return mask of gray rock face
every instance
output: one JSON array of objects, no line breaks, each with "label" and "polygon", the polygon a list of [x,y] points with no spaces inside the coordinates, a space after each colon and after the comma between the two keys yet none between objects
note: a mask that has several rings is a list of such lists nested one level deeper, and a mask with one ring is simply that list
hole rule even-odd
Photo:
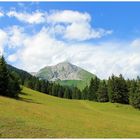
[{"label": "gray rock face", "polygon": [[42,79],[49,80],[49,81],[64,80],[83,80],[87,76],[91,75],[89,76],[93,76],[94,75],[86,71],[81,68],[74,65],[68,62],[63,62],[61,63],[60,63],[54,66],[48,66],[42,69],[38,72],[37,72],[36,76]]}]

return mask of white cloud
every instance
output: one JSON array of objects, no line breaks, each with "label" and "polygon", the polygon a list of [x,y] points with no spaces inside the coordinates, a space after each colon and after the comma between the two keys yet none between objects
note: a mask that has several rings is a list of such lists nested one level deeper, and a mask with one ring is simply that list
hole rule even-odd
[{"label": "white cloud", "polygon": [[85,12],[86,13],[81,13],[77,11],[68,10],[58,11],[56,10],[54,11],[49,14],[48,14],[47,18],[47,22],[55,24],[58,23],[71,23],[76,22],[80,23],[81,21],[84,22],[88,22],[92,19],[91,18],[89,14]]},{"label": "white cloud", "polygon": [[4,30],[0,29],[0,52],[3,53],[5,44],[6,44],[7,40],[7,34]]},{"label": "white cloud", "polygon": [[0,12],[0,17],[3,17],[4,15],[4,14],[1,10]]},{"label": "white cloud", "polygon": [[8,57],[8,61],[13,62],[17,61],[17,55],[15,54],[10,55]]},{"label": "white cloud", "polygon": [[45,22],[45,18],[44,15],[45,17],[44,13],[37,11],[31,13],[21,12],[17,12],[14,10],[10,11],[6,14],[10,17],[14,17],[23,22],[33,24],[37,24]]},{"label": "white cloud", "polygon": [[24,33],[24,29],[18,26],[11,26],[13,27],[9,27],[7,30],[8,38],[8,47],[11,48],[22,47],[23,45],[23,41],[25,36]]},{"label": "white cloud", "polygon": [[71,40],[81,41],[98,38],[102,38],[101,37],[112,33],[112,31],[110,30],[106,30],[101,28],[97,29],[92,28],[90,23],[91,19],[91,16],[87,13],[83,13],[76,11],[69,10],[65,10],[63,11],[53,11],[52,13],[48,14],[47,18],[47,22],[53,25],[53,28],[58,29],[56,30],[56,34],[59,33],[64,39]]},{"label": "white cloud", "polygon": [[10,17],[14,17],[23,22],[31,24],[36,24],[45,23],[49,24],[50,31],[54,31],[52,33],[57,36],[58,35],[59,35],[63,38],[69,40],[81,41],[98,38],[102,38],[101,37],[112,33],[112,30],[107,30],[100,28],[94,29],[94,27],[92,27],[90,22],[91,20],[91,15],[85,12],[84,13],[76,11],[70,10],[66,10],[60,11],[56,10],[46,13],[48,12],[40,12],[38,11],[30,13],[24,12],[18,12],[14,10],[11,11],[10,11],[6,14]]},{"label": "white cloud", "polygon": [[86,23],[82,22],[84,23],[72,23],[71,25],[67,26],[65,31],[64,38],[68,39],[69,40],[75,40],[82,41],[91,39],[100,38],[103,36],[108,35],[106,34],[110,34],[113,32],[111,31],[107,31],[103,29],[92,29],[92,27],[88,24],[90,23]]},{"label": "white cloud", "polygon": [[[92,27],[91,23],[92,17],[87,13],[82,13],[77,11],[67,10],[62,11],[54,11],[49,13],[45,13],[37,11],[29,14],[25,12],[21,13],[14,11],[9,11],[8,16],[16,17],[17,19],[26,23],[35,24],[43,23],[47,23],[48,26],[44,27],[38,32],[32,35],[30,34],[22,28],[17,26],[10,27],[6,31],[0,30],[0,48],[4,48],[5,43],[9,44],[8,45],[9,49],[14,50],[8,57],[8,62],[16,62],[17,67],[21,68],[30,72],[33,71],[37,71],[41,68],[48,65],[53,65],[63,61],[67,60],[71,62],[76,65],[80,66],[102,78],[107,78],[112,74],[119,75],[121,72],[125,77],[134,78],[138,75],[140,75],[140,48],[139,50],[140,39],[136,39],[130,42],[124,42],[126,43],[120,41],[116,42],[109,41],[100,43],[96,45],[94,43],[90,44],[83,42],[86,40],[100,38],[113,32],[111,30],[107,30],[100,28],[96,28]],[[74,44],[72,43],[74,39]]]},{"label": "white cloud", "polygon": [[[134,78],[140,74],[140,54],[139,56],[140,51],[137,50],[128,43],[116,42],[106,42],[98,44],[99,45],[91,44],[80,43],[74,44],[69,44],[63,41],[60,41],[50,36],[49,31],[47,28],[42,28],[39,33],[36,34],[32,36],[25,36],[23,39],[23,45],[24,47],[17,49],[19,50],[15,53],[10,55],[9,57],[9,61],[14,62],[12,61],[17,61],[21,63],[17,66],[28,71],[37,71],[41,68],[48,65],[53,65],[63,61],[67,60],[71,62],[76,65],[80,66],[93,73],[94,73],[101,78],[107,78],[114,73],[115,75],[119,75],[121,72],[125,77]],[[127,46],[128,50],[123,46]]]},{"label": "white cloud", "polygon": [[140,47],[140,39],[135,39],[131,44],[132,47]]}]

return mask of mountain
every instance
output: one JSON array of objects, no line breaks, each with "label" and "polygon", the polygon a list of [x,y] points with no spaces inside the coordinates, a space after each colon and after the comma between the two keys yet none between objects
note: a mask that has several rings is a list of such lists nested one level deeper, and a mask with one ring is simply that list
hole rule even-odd
[{"label": "mountain", "polygon": [[88,84],[89,80],[93,77],[94,79],[95,75],[81,68],[66,61],[64,62],[63,62],[53,66],[47,66],[43,68],[36,73],[36,77],[40,77],[38,78],[43,79],[50,81],[55,81],[63,85],[76,86],[77,86],[78,83],[78,87],[82,85],[82,86]]},{"label": "mountain", "polygon": [[15,75],[19,75],[18,76],[21,81],[21,84],[25,84],[24,83],[26,79],[31,79],[29,78],[33,77],[31,74],[23,70],[17,68],[8,64],[7,63],[7,67],[10,72],[13,72],[17,74]]}]

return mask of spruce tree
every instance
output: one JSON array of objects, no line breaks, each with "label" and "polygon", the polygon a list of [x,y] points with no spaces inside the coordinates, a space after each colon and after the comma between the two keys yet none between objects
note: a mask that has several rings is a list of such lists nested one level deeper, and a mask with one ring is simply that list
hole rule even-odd
[{"label": "spruce tree", "polygon": [[107,86],[105,80],[104,80],[101,82],[100,83],[97,93],[97,98],[99,102],[108,102],[109,100],[108,95]]},{"label": "spruce tree", "polygon": [[86,86],[82,91],[81,95],[81,99],[85,99],[84,100],[88,99],[88,86]]},{"label": "spruce tree", "polygon": [[10,77],[9,78],[9,73],[7,67],[6,62],[3,56],[0,56],[0,94],[6,96],[7,96],[8,92],[9,79]]},{"label": "spruce tree", "polygon": [[88,94],[88,99],[90,100],[97,101],[97,92],[99,85],[100,81],[97,77],[96,75],[94,79],[92,78],[90,82]]},{"label": "spruce tree", "polygon": [[129,103],[128,92],[128,88],[126,82],[121,74],[119,77],[112,75],[111,79],[110,77],[108,81],[108,86],[109,98],[110,102],[122,103],[126,104]]},{"label": "spruce tree", "polygon": [[20,87],[18,79],[14,72],[10,72],[8,71],[6,62],[3,56],[1,56],[0,59],[0,95],[12,97],[17,97],[20,91]]},{"label": "spruce tree", "polygon": [[47,86],[45,80],[41,80],[43,81],[40,81],[40,91],[44,93],[46,93],[47,89]]},{"label": "spruce tree", "polygon": [[133,80],[131,84],[129,95],[129,101],[132,106],[136,108],[140,109],[140,82],[138,79],[137,81]]},{"label": "spruce tree", "polygon": [[71,99],[72,99],[72,97],[70,89],[67,87],[66,86],[64,93],[64,98]]}]

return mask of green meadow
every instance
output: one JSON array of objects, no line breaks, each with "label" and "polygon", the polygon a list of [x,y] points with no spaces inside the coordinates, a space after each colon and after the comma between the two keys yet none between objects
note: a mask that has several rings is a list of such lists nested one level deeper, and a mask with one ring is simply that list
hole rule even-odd
[{"label": "green meadow", "polygon": [[108,103],[99,103],[90,101],[80,100],[73,100],[63,99],[40,93],[24,87],[20,96],[19,100],[9,98],[0,96],[0,137],[3,138],[140,138],[140,111],[134,108],[129,105],[116,104]]}]

